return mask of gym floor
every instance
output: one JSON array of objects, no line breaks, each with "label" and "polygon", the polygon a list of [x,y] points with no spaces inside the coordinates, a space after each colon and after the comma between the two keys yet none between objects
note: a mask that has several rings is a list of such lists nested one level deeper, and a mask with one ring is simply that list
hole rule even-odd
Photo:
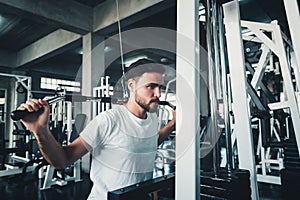
[{"label": "gym floor", "polygon": [[[71,182],[65,186],[52,186],[52,188],[43,191],[39,190],[41,182],[36,180],[30,175],[26,176],[12,176],[4,177],[0,178],[0,190],[1,200],[66,200],[70,199],[75,200],[85,200],[89,194],[92,184],[89,178],[89,175],[85,173],[82,174],[83,181],[77,182],[78,183]],[[273,185],[264,183],[259,183],[259,191],[261,200],[282,200],[283,198],[281,186],[277,185]]]}]

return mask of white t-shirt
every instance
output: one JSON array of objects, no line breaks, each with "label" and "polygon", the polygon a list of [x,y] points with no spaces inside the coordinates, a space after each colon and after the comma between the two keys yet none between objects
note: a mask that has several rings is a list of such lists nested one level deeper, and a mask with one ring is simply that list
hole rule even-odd
[{"label": "white t-shirt", "polygon": [[101,113],[94,119],[87,126],[80,135],[81,137],[89,146],[87,147],[92,154],[92,162],[90,174],[91,179],[93,182],[93,186],[88,199],[93,199],[102,200],[107,199],[107,192],[127,186],[139,182],[151,179],[153,172],[158,139],[158,121],[156,113],[147,113],[147,119],[142,119],[138,118],[128,111],[126,107],[122,105],[110,110]]}]

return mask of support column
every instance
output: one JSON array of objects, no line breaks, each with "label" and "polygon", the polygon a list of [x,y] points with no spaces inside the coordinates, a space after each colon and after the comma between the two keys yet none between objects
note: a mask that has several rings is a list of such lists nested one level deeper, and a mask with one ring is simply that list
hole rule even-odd
[{"label": "support column", "polygon": [[226,36],[228,51],[228,56],[231,81],[232,94],[234,117],[235,121],[234,126],[234,132],[237,138],[237,142],[239,159],[239,168],[246,169],[250,171],[251,190],[251,199],[256,200],[259,196],[257,182],[256,170],[254,156],[254,148],[251,129],[250,124],[250,114],[247,96],[246,83],[245,60],[244,62],[243,46],[241,32],[239,4],[237,0],[234,1],[230,2],[223,5],[224,13],[224,21],[226,32]]},{"label": "support column", "polygon": [[[93,88],[97,86],[102,75],[103,77],[104,75],[105,68],[104,49],[104,42],[102,42],[102,38],[99,36],[93,35],[92,33],[86,34],[88,35],[83,36],[83,46],[82,81],[82,95],[91,96],[93,95],[93,91],[92,93]],[[90,121],[92,118],[92,104],[90,103],[83,103],[82,110],[83,113],[87,115],[87,121]]]},{"label": "support column", "polygon": [[300,30],[300,26],[299,28],[300,22],[300,18],[298,1],[296,0],[283,0],[287,17],[288,22],[293,46],[297,63],[299,69],[300,65],[300,39],[298,35]]},{"label": "support column", "polygon": [[200,199],[200,142],[198,138],[200,117],[200,103],[199,92],[200,88],[199,84],[200,80],[199,59],[199,23],[198,16],[199,2],[196,0],[192,1],[179,0],[177,3],[177,46],[176,69],[176,92],[177,106],[176,141],[176,157],[175,196],[176,200],[193,200]]},{"label": "support column", "polygon": [[[97,86],[101,76],[104,76],[105,67],[104,50],[104,42],[102,42],[102,37],[94,35],[91,32],[83,37],[83,50],[82,73],[82,95],[87,96],[92,96],[92,92],[93,88]],[[87,114],[87,123],[92,119],[93,115],[93,107],[92,103],[82,103],[82,113]],[[90,162],[86,155],[82,161],[82,166],[84,171],[89,171]]]}]

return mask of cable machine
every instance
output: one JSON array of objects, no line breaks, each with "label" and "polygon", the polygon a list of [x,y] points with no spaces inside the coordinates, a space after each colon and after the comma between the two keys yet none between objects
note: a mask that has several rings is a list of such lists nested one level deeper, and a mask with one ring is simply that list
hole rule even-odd
[{"label": "cable machine", "polygon": [[[298,66],[293,60],[293,44],[281,30],[276,21],[269,23],[263,23],[240,20],[238,1],[235,1],[224,4],[224,18],[228,51],[234,117],[234,132],[236,132],[236,139],[238,146],[239,166],[250,169],[251,175],[251,189],[257,188],[256,181],[278,184],[282,183],[281,177],[279,173],[282,169],[286,167],[289,150],[283,153],[285,145],[290,147],[291,144],[285,144],[286,138],[294,138],[297,150],[296,151],[299,158],[299,130],[300,126],[299,105],[297,98],[297,94],[299,90],[299,81]],[[247,48],[244,52],[243,40],[247,45],[247,42],[256,43],[261,53],[257,62],[250,62],[244,58],[247,53]],[[286,10],[288,15],[292,15],[297,13],[296,19],[299,19],[299,12],[291,13]],[[258,139],[257,146],[253,138],[257,131]],[[252,192],[252,197],[258,197],[257,190]],[[256,156],[253,148],[256,148]],[[291,29],[293,33],[295,29]]]},{"label": "cable machine", "polygon": [[[0,176],[4,176],[22,173],[22,169],[14,164],[12,163],[20,162],[24,164],[30,160],[31,156],[27,147],[29,145],[31,138],[31,134],[25,133],[25,129],[21,136],[19,131],[16,123],[15,125],[10,119],[6,113],[4,113],[5,117],[5,122],[1,122],[1,154],[2,158]],[[14,91],[10,94],[7,94],[6,99],[6,103],[4,111],[8,112],[15,109],[19,104],[21,102],[31,97],[31,77],[19,75],[0,73],[0,76],[15,79],[14,85],[9,86],[14,88],[9,91]],[[19,148],[14,141],[21,141],[22,144]],[[24,152],[23,156],[16,153],[20,151]],[[8,158],[13,162],[7,163],[6,161]],[[6,139],[8,135],[8,140]],[[8,101],[10,98],[10,102]],[[20,98],[23,97],[23,99]]]}]

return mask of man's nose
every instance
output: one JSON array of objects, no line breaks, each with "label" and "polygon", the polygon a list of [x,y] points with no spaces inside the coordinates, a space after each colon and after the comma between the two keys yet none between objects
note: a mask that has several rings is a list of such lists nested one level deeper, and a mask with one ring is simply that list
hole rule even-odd
[{"label": "man's nose", "polygon": [[161,91],[160,87],[156,87],[154,91],[154,95],[158,98],[162,97],[161,96]]}]

